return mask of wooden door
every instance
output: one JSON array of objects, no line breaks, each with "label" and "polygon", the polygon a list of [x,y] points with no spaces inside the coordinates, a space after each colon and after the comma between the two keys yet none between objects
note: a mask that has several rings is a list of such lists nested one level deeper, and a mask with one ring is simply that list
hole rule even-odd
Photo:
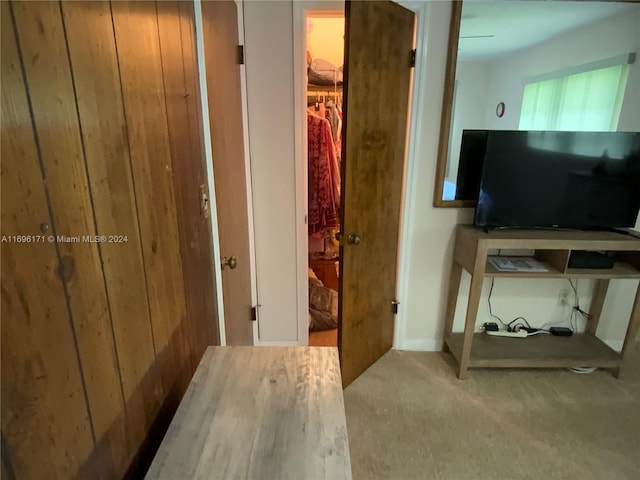
[{"label": "wooden door", "polygon": [[226,339],[227,345],[251,345],[253,342],[249,232],[243,137],[242,108],[240,85],[240,67],[238,59],[238,26],[236,4],[230,1],[203,1],[202,5],[203,27],[211,140],[221,257],[235,257],[237,264],[233,269],[228,266],[223,269],[222,278]]},{"label": "wooden door", "polygon": [[390,1],[375,2],[346,2],[344,117],[341,228],[344,238],[340,251],[340,280],[339,343],[343,385],[349,384],[392,347],[394,326],[393,303],[396,293],[396,267],[407,127],[411,68],[410,62],[414,31],[414,13]]}]

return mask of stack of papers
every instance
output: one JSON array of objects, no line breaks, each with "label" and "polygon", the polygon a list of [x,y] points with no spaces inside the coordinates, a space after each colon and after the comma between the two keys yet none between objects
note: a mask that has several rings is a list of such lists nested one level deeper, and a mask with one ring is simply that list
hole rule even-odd
[{"label": "stack of papers", "polygon": [[488,260],[497,270],[502,271],[525,272],[546,272],[551,270],[548,266],[532,257],[520,257],[490,256],[489,255]]}]

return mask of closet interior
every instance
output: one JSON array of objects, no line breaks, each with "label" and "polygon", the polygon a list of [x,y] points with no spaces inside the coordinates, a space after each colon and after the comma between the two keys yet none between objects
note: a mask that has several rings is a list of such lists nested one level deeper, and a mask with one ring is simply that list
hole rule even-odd
[{"label": "closet interior", "polygon": [[339,219],[341,188],[341,160],[342,114],[344,39],[344,15],[338,14],[307,15],[307,92],[308,232],[309,329],[309,346],[337,346],[338,306],[339,244],[336,236],[340,231]]}]

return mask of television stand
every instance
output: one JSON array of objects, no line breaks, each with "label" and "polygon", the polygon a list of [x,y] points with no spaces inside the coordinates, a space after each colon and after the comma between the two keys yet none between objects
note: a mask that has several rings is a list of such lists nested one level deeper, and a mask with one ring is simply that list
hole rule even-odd
[{"label": "television stand", "polygon": [[[458,364],[458,379],[466,378],[468,368],[547,368],[596,367],[610,369],[617,378],[626,354],[633,347],[640,325],[640,284],[637,289],[621,353],[616,352],[595,336],[610,279],[640,279],[640,239],[620,233],[601,231],[495,230],[488,233],[469,225],[459,225],[456,231],[453,258],[445,316],[444,350],[451,352]],[[474,333],[483,282],[487,278],[583,278],[595,280],[594,291],[585,332],[568,337],[540,335],[519,339],[488,336],[482,333]],[[525,272],[499,271],[487,261],[489,249],[512,249],[535,250],[534,257],[545,264],[550,270],[542,272]],[[571,250],[594,251],[608,251],[615,255],[616,261],[612,269],[572,269],[567,267]],[[471,274],[468,303],[463,334],[452,332],[453,322],[463,268]]]}]

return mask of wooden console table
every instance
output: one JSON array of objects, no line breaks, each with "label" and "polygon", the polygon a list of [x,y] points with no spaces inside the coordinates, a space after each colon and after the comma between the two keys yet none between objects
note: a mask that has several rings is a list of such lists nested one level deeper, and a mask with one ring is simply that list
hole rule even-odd
[{"label": "wooden console table", "polygon": [[340,370],[337,348],[326,347],[211,347],[207,348],[146,476],[147,480],[168,480],[204,478],[247,479],[304,479],[351,480],[351,468]]},{"label": "wooden console table", "polygon": [[[451,352],[459,365],[458,378],[465,379],[468,368],[478,367],[491,368],[527,368],[583,367],[590,366],[611,369],[617,377],[625,354],[634,344],[640,324],[640,284],[637,289],[621,355],[595,336],[610,279],[640,279],[640,239],[627,235],[611,232],[554,231],[542,230],[496,230],[488,233],[468,225],[459,225],[456,231],[454,252],[446,307],[444,349]],[[524,278],[585,278],[595,280],[594,291],[585,332],[568,337],[537,335],[523,339],[489,336],[483,333],[474,333],[484,277],[519,279]],[[535,250],[534,257],[549,267],[548,272],[510,272],[498,271],[487,260],[489,249],[512,249]],[[572,250],[613,252],[617,259],[612,269],[568,269],[569,256]],[[464,333],[453,333],[452,329],[461,276],[463,268],[471,274],[471,278]]]}]

